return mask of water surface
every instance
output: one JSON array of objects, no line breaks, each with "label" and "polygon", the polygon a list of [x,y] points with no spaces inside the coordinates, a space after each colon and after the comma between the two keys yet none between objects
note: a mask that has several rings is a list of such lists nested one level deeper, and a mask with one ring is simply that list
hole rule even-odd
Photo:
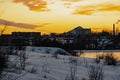
[{"label": "water surface", "polygon": [[[94,58],[97,56],[95,55],[103,54],[107,54],[114,53],[112,54],[120,60],[120,50],[83,50],[80,52],[84,53],[81,55],[81,57]],[[78,53],[79,55],[79,50]]]}]

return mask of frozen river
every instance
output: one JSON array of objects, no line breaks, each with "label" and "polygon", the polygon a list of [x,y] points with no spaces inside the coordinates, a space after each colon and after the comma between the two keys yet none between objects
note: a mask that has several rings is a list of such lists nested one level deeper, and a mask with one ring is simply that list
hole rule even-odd
[{"label": "frozen river", "polygon": [[[102,54],[113,53],[116,57],[120,59],[120,50],[84,50],[80,51],[84,54],[81,55],[81,57],[94,58],[95,58],[97,54]],[[79,52],[79,51],[78,50],[78,52]]]}]

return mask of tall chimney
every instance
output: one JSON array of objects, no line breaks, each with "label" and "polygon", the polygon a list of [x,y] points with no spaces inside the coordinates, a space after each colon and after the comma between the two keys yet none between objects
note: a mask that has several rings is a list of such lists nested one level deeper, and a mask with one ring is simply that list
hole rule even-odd
[{"label": "tall chimney", "polygon": [[115,35],[115,24],[113,24],[113,35]]}]

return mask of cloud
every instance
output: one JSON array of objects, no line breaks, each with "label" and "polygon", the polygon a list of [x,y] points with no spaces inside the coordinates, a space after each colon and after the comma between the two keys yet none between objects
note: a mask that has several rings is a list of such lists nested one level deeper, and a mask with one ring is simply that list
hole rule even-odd
[{"label": "cloud", "polygon": [[39,11],[42,12],[49,11],[51,10],[47,8],[47,2],[42,0],[11,0],[15,3],[22,3],[30,9],[28,10],[35,11]]},{"label": "cloud", "polygon": [[66,5],[67,8],[71,8],[72,4],[75,3],[76,3],[84,0],[62,0],[65,7]]},{"label": "cloud", "polygon": [[78,2],[83,0],[63,0],[61,1],[72,2]]},{"label": "cloud", "polygon": [[43,23],[38,25],[37,25],[36,29],[43,27],[45,27],[49,25],[50,24],[52,23]]},{"label": "cloud", "polygon": [[74,14],[79,14],[86,15],[90,15],[94,13],[94,11],[92,10],[77,10],[72,13]]},{"label": "cloud", "polygon": [[109,12],[113,11],[111,12],[115,11],[120,12],[120,5],[111,3],[103,3],[101,4],[93,4],[89,5],[79,6],[77,8],[73,13],[74,14],[89,15],[91,15],[97,12]]},{"label": "cloud", "polygon": [[33,29],[36,27],[38,26],[36,25],[34,25],[22,23],[16,23],[14,22],[1,19],[0,20],[0,24],[10,26],[19,27],[20,28]]},{"label": "cloud", "polygon": [[120,11],[120,5],[110,4],[104,5],[106,4],[101,4],[103,5],[98,5],[102,7],[98,7],[98,10],[101,11]]}]

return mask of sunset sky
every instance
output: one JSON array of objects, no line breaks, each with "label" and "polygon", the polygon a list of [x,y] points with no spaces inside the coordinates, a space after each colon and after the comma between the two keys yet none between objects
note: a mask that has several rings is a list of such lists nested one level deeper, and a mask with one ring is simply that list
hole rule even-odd
[{"label": "sunset sky", "polygon": [[[0,31],[3,27],[5,23],[8,27],[7,27],[5,32],[3,33],[10,33],[13,31],[34,31],[38,31],[44,33],[49,33],[53,32],[60,33],[65,32],[74,28],[78,26],[81,26],[85,28],[91,28],[97,31],[101,30],[101,28],[107,30],[112,30],[112,26],[114,22],[115,24],[119,19],[120,21],[120,0],[0,0]],[[120,23],[116,24],[117,29],[118,28],[120,27]]]}]

